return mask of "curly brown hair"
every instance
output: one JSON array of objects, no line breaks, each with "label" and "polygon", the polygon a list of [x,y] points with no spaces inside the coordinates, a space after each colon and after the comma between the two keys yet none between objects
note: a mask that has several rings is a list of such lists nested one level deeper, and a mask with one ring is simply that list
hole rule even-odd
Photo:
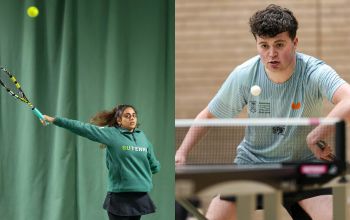
[{"label": "curly brown hair", "polygon": [[251,17],[249,21],[251,32],[256,39],[257,36],[262,37],[273,37],[283,32],[287,32],[292,40],[296,37],[296,33],[298,28],[298,21],[290,10],[274,4],[269,4],[265,9],[258,11]]}]

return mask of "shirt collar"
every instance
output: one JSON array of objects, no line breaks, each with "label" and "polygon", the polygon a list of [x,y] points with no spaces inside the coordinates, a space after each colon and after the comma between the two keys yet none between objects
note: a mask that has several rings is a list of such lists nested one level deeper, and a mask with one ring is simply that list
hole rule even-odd
[{"label": "shirt collar", "polygon": [[134,132],[138,133],[141,131],[140,129],[136,128],[133,130],[133,132],[131,132],[128,130],[124,128],[120,127],[115,127],[120,130],[122,131],[120,132],[127,133],[136,133]]}]

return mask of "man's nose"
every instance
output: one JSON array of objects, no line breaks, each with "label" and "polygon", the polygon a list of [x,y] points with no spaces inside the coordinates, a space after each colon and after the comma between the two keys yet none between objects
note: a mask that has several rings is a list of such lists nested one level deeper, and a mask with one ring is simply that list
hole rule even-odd
[{"label": "man's nose", "polygon": [[271,57],[275,57],[277,54],[277,52],[275,48],[273,47],[272,46],[269,50],[268,56],[269,55]]}]

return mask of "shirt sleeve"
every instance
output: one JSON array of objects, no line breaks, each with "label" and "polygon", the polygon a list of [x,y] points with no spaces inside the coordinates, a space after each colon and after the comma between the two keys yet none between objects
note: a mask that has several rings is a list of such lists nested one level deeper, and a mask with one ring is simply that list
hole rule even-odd
[{"label": "shirt sleeve", "polygon": [[56,117],[53,123],[57,126],[64,128],[78,135],[89,139],[93,141],[108,145],[109,143],[108,139],[109,140],[108,136],[109,136],[106,131],[109,128],[105,127],[102,127],[94,125],[88,123],[84,123],[79,121],[60,117]]},{"label": "shirt sleeve", "polygon": [[333,68],[326,64],[322,64],[321,66],[314,71],[313,77],[316,83],[317,83],[317,87],[321,94],[325,97],[331,102],[332,102],[333,96],[335,92],[341,85],[345,83],[345,82],[337,73]]},{"label": "shirt sleeve", "polygon": [[160,163],[157,159],[154,153],[153,146],[150,142],[149,144],[149,149],[147,153],[147,155],[150,166],[152,173],[153,174],[158,173],[160,170]]},{"label": "shirt sleeve", "polygon": [[208,106],[209,110],[215,117],[222,118],[231,118],[235,116],[240,113],[246,104],[245,94],[246,92],[241,81],[245,81],[242,76],[243,73],[236,70],[234,70],[229,76],[226,80],[221,87],[218,92],[210,102]]}]

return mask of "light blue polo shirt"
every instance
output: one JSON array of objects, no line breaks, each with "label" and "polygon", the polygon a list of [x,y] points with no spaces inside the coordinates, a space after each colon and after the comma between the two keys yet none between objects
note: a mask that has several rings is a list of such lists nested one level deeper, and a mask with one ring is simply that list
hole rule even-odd
[{"label": "light blue polo shirt", "polygon": [[[335,92],[345,81],[339,77],[336,71],[322,61],[310,56],[300,53],[296,53],[296,67],[294,72],[290,79],[283,83],[275,83],[268,78],[263,63],[258,55],[245,62],[234,69],[210,103],[208,107],[210,112],[215,116],[219,118],[231,118],[236,116],[247,104],[248,118],[271,118],[286,117],[290,118],[311,117],[321,117],[323,98],[324,97],[331,101]],[[237,148],[237,156],[234,161],[239,164],[248,163],[266,163],[300,161],[311,161],[316,159],[308,148],[306,142],[306,137],[312,128],[304,126],[285,126],[264,128],[254,126],[250,126],[246,128],[244,139]],[[259,96],[253,96],[250,92],[252,85],[258,85],[263,90]]]}]

